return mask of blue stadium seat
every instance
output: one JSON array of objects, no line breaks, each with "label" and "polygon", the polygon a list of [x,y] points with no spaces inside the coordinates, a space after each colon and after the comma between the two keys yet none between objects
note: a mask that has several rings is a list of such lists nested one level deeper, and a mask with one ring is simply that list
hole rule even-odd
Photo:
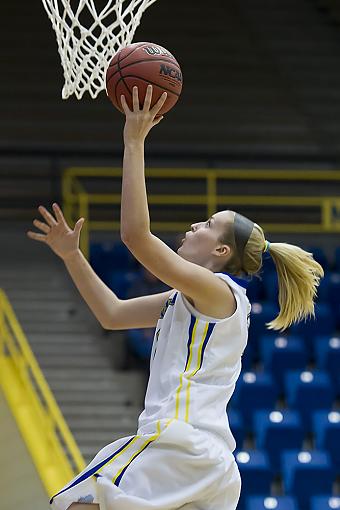
[{"label": "blue stadium seat", "polygon": [[322,370],[327,371],[331,378],[334,384],[336,384],[336,381],[339,374],[340,362],[340,336],[321,336],[315,338],[314,349],[315,358],[316,364],[318,369]]},{"label": "blue stadium seat", "polygon": [[340,474],[340,413],[336,411],[316,411],[313,415],[312,421],[313,423],[313,430],[315,437],[315,444],[317,449],[328,451],[331,457],[333,463],[338,473]]},{"label": "blue stadium seat", "polygon": [[245,349],[242,355],[242,370],[245,371],[250,371],[255,360],[254,346],[253,345],[250,341],[248,341]]},{"label": "blue stadium seat", "polygon": [[249,300],[251,303],[256,302],[258,302],[264,299],[264,294],[263,281],[258,278],[253,277],[251,281],[249,282],[247,290],[247,296]]},{"label": "blue stadium seat", "polygon": [[336,327],[336,319],[329,305],[325,303],[315,303],[315,318],[309,318],[305,323],[305,320],[291,326],[289,332],[292,336],[303,336],[309,348],[312,349],[313,340],[316,336],[327,335],[333,335]]},{"label": "blue stadium seat", "polygon": [[329,273],[325,273],[324,277],[322,278],[321,279],[318,287],[317,290],[316,302],[319,303],[330,303],[330,299],[329,294],[330,296],[331,281],[331,277]]},{"label": "blue stadium seat", "polygon": [[295,498],[290,496],[250,496],[246,498],[245,505],[245,510],[267,510],[271,509],[280,510],[299,510]]},{"label": "blue stadium seat", "polygon": [[340,497],[333,496],[329,494],[330,495],[314,496],[311,499],[311,501],[310,510],[331,510],[340,509]]},{"label": "blue stadium seat", "polygon": [[265,334],[259,341],[259,346],[260,358],[263,363],[263,368],[272,374],[277,384],[279,391],[283,392],[284,375],[288,370],[299,369],[305,369],[308,360],[307,351],[303,339],[298,337],[278,335],[274,338]]},{"label": "blue stadium seat", "polygon": [[[333,272],[329,274],[329,289],[328,294],[329,304],[333,312],[337,317],[340,322],[340,318],[337,314],[338,309],[339,311],[340,301],[340,271],[338,272]],[[340,324],[338,321],[337,326],[340,326]]]},{"label": "blue stadium seat", "polygon": [[323,248],[316,246],[308,246],[305,250],[313,254],[313,258],[322,266],[325,271],[329,271],[330,267],[330,265],[327,257],[323,249]]},{"label": "blue stadium seat", "polygon": [[242,481],[242,490],[238,508],[244,507],[245,501],[246,498],[251,495],[261,495],[270,493],[271,483],[273,477],[271,471],[268,457],[266,452],[257,450],[244,450],[235,452],[235,457],[240,473]]},{"label": "blue stadium seat", "polygon": [[127,331],[127,340],[128,346],[131,352],[136,355],[139,359],[144,360],[150,359],[154,334],[153,329],[152,331],[148,328],[144,328],[140,329],[131,329]]},{"label": "blue stadium seat", "polygon": [[298,449],[302,448],[304,433],[299,413],[296,411],[285,410],[275,411],[261,411],[255,411],[254,418],[254,432],[257,449],[267,451],[274,474],[278,474],[280,470],[281,453],[285,450],[290,449]]},{"label": "blue stadium seat", "polygon": [[310,498],[315,495],[331,493],[334,476],[334,472],[329,454],[327,452],[318,450],[308,451],[291,450],[282,453],[282,475],[285,494],[295,496],[301,509],[309,508]]},{"label": "blue stadium seat", "polygon": [[337,247],[335,251],[335,268],[334,266],[335,271],[336,271],[340,273],[340,247]]},{"label": "blue stadium seat", "polygon": [[239,412],[234,409],[227,407],[227,414],[231,431],[236,441],[237,449],[242,449],[245,435],[244,432],[244,426],[242,417]]},{"label": "blue stadium seat", "polygon": [[126,246],[119,240],[113,241],[105,241],[93,243],[90,244],[90,261],[91,265],[100,278],[107,282],[107,275],[109,271],[118,271],[131,269],[135,269],[135,260],[134,258]]},{"label": "blue stadium seat", "polygon": [[329,376],[326,372],[314,370],[316,371],[290,371],[286,373],[284,378],[285,382],[285,392],[287,403],[289,408],[298,410],[301,415],[303,425],[306,431],[310,431],[312,426],[311,417],[314,411],[321,409],[331,409],[335,395],[335,391]]},{"label": "blue stadium seat", "polygon": [[107,286],[115,292],[120,299],[126,299],[130,287],[134,282],[140,278],[139,273],[135,271],[115,270],[108,270],[106,277],[106,282]]},{"label": "blue stadium seat", "polygon": [[249,341],[254,347],[255,354],[258,349],[258,340],[262,335],[267,334],[273,336],[277,336],[277,331],[268,330],[265,324],[271,321],[278,315],[279,311],[278,305],[273,303],[265,302],[259,303],[253,302],[251,306],[250,324],[249,331]]},{"label": "blue stadium seat", "polygon": [[264,288],[265,298],[266,301],[275,303],[278,302],[278,280],[276,268],[272,270],[269,270],[264,272],[263,277],[263,284]]},{"label": "blue stadium seat", "polygon": [[276,385],[271,375],[267,373],[244,372],[239,376],[234,393],[230,401],[230,405],[238,410],[244,419],[245,429],[248,433],[251,429],[251,421],[254,410],[265,409],[272,410],[275,406],[278,393]]}]

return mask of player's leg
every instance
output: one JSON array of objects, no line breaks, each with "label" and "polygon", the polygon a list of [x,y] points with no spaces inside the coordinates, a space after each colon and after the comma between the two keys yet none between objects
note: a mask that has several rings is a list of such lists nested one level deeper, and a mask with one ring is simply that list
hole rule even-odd
[{"label": "player's leg", "polygon": [[85,503],[72,503],[68,508],[67,510],[99,510],[99,504]]}]

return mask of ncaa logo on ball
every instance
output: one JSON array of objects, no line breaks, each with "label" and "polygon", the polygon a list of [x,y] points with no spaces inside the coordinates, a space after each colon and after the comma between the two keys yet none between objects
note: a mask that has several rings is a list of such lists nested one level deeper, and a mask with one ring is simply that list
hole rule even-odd
[{"label": "ncaa logo on ball", "polygon": [[176,80],[180,83],[182,83],[182,73],[177,69],[165,64],[160,64],[160,75],[172,78]]}]

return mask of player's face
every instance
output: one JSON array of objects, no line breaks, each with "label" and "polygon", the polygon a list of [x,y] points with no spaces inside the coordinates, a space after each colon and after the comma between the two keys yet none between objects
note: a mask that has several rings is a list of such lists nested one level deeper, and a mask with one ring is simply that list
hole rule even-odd
[{"label": "player's face", "polygon": [[224,235],[228,223],[233,223],[235,212],[228,210],[214,213],[210,218],[205,221],[197,223],[191,225],[191,230],[187,232],[182,240],[177,252],[181,257],[187,260],[212,269],[212,262],[217,262],[216,258],[221,255],[228,256],[230,252],[230,248],[218,240]]}]

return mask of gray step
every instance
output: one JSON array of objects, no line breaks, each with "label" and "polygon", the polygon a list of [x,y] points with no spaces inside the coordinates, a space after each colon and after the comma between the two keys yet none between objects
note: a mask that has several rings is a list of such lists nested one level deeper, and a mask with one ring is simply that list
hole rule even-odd
[{"label": "gray step", "polygon": [[91,344],[87,343],[74,345],[73,343],[47,343],[31,344],[35,352],[39,353],[39,356],[45,356],[49,355],[54,357],[54,356],[62,354],[62,355],[74,357],[93,356],[97,356],[99,350],[100,352],[100,347],[93,342]]},{"label": "gray step", "polygon": [[60,334],[70,334],[74,332],[79,334],[80,332],[87,333],[89,330],[89,325],[86,323],[81,323],[63,322],[57,323],[45,322],[39,321],[41,322],[32,321],[30,324],[27,320],[24,325],[24,330],[27,335],[35,333],[54,333],[58,332]]},{"label": "gray step", "polygon": [[128,419],[138,418],[143,409],[140,405],[122,405],[118,404],[113,407],[96,406],[94,414],[94,408],[89,403],[76,407],[68,403],[62,403],[62,413],[71,420],[78,421],[83,421],[97,419],[104,422],[112,420],[118,415],[124,416]]},{"label": "gray step", "polygon": [[125,427],[128,429],[135,429],[137,425],[137,417],[128,417],[123,414],[121,415],[117,414],[112,416],[112,418],[107,420],[99,419],[96,415],[92,418],[82,419],[76,419],[70,418],[67,414],[67,422],[69,426],[72,430],[76,430],[79,432],[86,432],[90,433],[94,431],[96,432],[99,430],[105,432],[111,432],[120,428]]},{"label": "gray step", "polygon": [[114,389],[98,391],[95,389],[87,389],[87,391],[81,391],[73,390],[73,387],[66,390],[54,390],[54,394],[57,400],[61,402],[71,404],[77,406],[91,402],[93,406],[94,413],[95,415],[95,408],[104,404],[109,406],[113,406],[117,404],[125,404],[131,402],[131,403],[135,402],[134,396],[131,395],[129,391],[118,391]]},{"label": "gray step", "polygon": [[103,341],[94,335],[73,333],[72,335],[67,335],[53,334],[51,333],[47,335],[45,334],[37,333],[28,335],[28,338],[30,345],[34,345],[37,349],[46,344],[52,344],[59,345],[63,346],[73,344],[75,347],[79,345],[96,345],[98,350],[100,344],[101,346]]},{"label": "gray step", "polygon": [[52,367],[54,368],[58,366],[73,368],[81,368],[85,371],[96,368],[107,368],[112,367],[112,363],[110,359],[105,358],[101,355],[95,356],[81,356],[71,357],[59,355],[56,355],[52,357],[48,355],[40,355],[39,353],[35,353],[39,363],[43,369],[46,367]]}]

